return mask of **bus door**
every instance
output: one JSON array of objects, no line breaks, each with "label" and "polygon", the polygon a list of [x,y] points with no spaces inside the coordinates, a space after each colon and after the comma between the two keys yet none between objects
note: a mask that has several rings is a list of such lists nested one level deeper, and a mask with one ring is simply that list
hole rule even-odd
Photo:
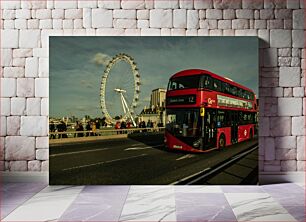
[{"label": "bus door", "polygon": [[205,148],[213,147],[216,146],[217,137],[217,133],[216,118],[217,118],[215,110],[207,109],[209,110],[206,110],[204,121],[205,121],[205,129],[204,140]]},{"label": "bus door", "polygon": [[234,144],[238,142],[238,118],[239,120],[238,112],[232,111],[231,112],[231,140],[232,144]]}]

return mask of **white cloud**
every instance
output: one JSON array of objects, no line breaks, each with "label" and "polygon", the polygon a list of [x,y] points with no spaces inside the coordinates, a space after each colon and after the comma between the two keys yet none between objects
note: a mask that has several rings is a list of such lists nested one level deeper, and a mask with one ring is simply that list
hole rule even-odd
[{"label": "white cloud", "polygon": [[111,56],[110,56],[106,54],[100,53],[96,53],[92,59],[91,61],[95,64],[99,66],[100,65],[106,66],[111,59],[112,59]]}]

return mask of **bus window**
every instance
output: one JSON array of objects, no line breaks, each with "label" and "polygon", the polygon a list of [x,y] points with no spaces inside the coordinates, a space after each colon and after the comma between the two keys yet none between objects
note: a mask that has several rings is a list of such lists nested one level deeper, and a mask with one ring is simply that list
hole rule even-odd
[{"label": "bus window", "polygon": [[243,97],[243,90],[242,89],[238,89],[238,97],[244,98]]},{"label": "bus window", "polygon": [[168,90],[189,89],[192,88],[199,88],[200,84],[200,80],[201,76],[200,75],[196,75],[194,76],[184,76],[171,79],[170,80]]},{"label": "bus window", "polygon": [[223,92],[226,93],[230,93],[230,87],[228,83],[223,83]]},{"label": "bus window", "polygon": [[176,123],[176,115],[174,114],[168,114],[167,117],[167,124],[172,124]]},{"label": "bus window", "polygon": [[252,124],[255,123],[255,113],[245,112],[239,112],[239,124],[244,125],[248,124]]},{"label": "bus window", "polygon": [[257,122],[256,113],[252,113],[251,116],[252,114],[252,123],[256,124]]},{"label": "bus window", "polygon": [[250,124],[254,124],[255,123],[254,118],[255,114],[254,116],[255,113],[249,113],[248,117],[249,115],[249,119],[248,123]]},{"label": "bus window", "polygon": [[227,127],[231,125],[230,122],[230,112],[232,112],[227,110],[225,111],[224,126]]},{"label": "bus window", "polygon": [[203,84],[203,88],[210,89],[212,89],[211,84],[212,86],[212,78],[210,76],[206,75],[204,76],[203,77],[203,81],[202,79]]},{"label": "bus window", "polygon": [[247,99],[250,100],[251,98],[251,93],[249,92],[247,92]]},{"label": "bus window", "polygon": [[198,136],[200,131],[199,128],[199,110],[197,109],[167,109],[166,120],[166,129],[175,135],[179,136],[188,137],[193,137]]},{"label": "bus window", "polygon": [[168,86],[168,90],[173,90],[177,89],[177,83],[175,82],[170,81]]},{"label": "bus window", "polygon": [[243,113],[243,124],[248,124],[249,122],[249,114],[247,113]]},{"label": "bus window", "polygon": [[231,94],[235,96],[237,96],[237,87],[233,86],[231,86]]},{"label": "bus window", "polygon": [[242,98],[247,99],[247,91],[243,90],[242,97]]},{"label": "bus window", "polygon": [[184,85],[180,84],[178,85],[178,89],[184,89],[185,88]]},{"label": "bus window", "polygon": [[217,121],[217,128],[223,127],[225,124],[225,111],[221,110],[218,110]]},{"label": "bus window", "polygon": [[248,92],[249,91],[245,91],[245,99],[249,99]]},{"label": "bus window", "polygon": [[244,123],[244,117],[242,112],[238,112],[238,123],[243,125]]},{"label": "bus window", "polygon": [[216,79],[213,79],[213,90],[217,91],[221,91],[221,81]]}]

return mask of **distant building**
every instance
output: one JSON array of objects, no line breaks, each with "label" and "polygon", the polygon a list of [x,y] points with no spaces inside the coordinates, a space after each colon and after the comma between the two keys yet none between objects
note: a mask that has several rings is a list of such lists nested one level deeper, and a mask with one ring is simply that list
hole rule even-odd
[{"label": "distant building", "polygon": [[153,90],[151,95],[150,106],[152,108],[165,108],[166,91],[166,89],[162,88],[158,88],[154,90]]},{"label": "distant building", "polygon": [[137,122],[145,121],[147,123],[149,120],[155,124],[160,124],[165,125],[165,105],[166,93],[166,89],[160,88],[156,88],[158,89],[153,90],[151,94],[150,106],[149,108],[145,107],[139,115],[138,114]]},{"label": "distant building", "polygon": [[144,108],[141,113],[140,113],[136,119],[137,123],[143,121],[146,123],[149,121],[153,122],[156,126],[160,124],[163,126],[165,125],[165,109],[163,108],[153,108],[155,109],[149,108]]}]

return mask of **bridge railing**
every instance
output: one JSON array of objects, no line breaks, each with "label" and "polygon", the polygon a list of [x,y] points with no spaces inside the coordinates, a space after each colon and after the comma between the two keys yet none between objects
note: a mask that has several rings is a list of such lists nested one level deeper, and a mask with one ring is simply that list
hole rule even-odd
[{"label": "bridge railing", "polygon": [[49,132],[49,138],[52,139],[61,139],[79,137],[107,136],[125,134],[145,133],[159,132],[163,132],[165,128],[166,127],[157,127],[153,128],[137,128],[117,129],[102,129],[96,130],[78,131],[74,131],[54,132]]}]

